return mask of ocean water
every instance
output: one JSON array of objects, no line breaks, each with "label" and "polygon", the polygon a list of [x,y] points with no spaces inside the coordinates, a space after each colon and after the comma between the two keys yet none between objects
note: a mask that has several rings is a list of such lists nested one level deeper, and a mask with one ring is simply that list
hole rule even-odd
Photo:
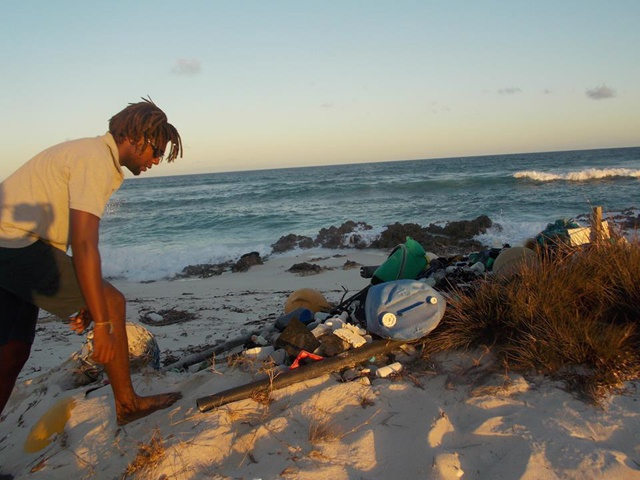
[{"label": "ocean water", "polygon": [[170,278],[188,265],[236,260],[244,253],[257,251],[263,256],[271,253],[271,245],[281,237],[290,233],[315,237],[320,229],[340,225],[346,221],[365,222],[374,228],[363,233],[372,239],[393,222],[443,225],[450,221],[470,220],[484,214],[500,225],[479,238],[487,245],[518,244],[543,230],[547,224],[561,218],[573,218],[590,212],[593,206],[602,206],[605,213],[640,207],[640,147],[631,148],[403,161],[147,178],[127,179],[109,203],[101,224],[101,249],[105,276],[140,281]]}]

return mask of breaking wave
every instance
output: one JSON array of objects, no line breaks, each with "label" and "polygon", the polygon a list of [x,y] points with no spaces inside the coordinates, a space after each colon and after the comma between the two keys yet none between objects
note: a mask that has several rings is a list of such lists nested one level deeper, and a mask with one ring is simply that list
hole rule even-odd
[{"label": "breaking wave", "polygon": [[624,168],[613,168],[603,169],[589,168],[584,170],[564,173],[548,173],[536,171],[522,171],[514,173],[513,177],[517,179],[528,179],[541,182],[554,181],[585,181],[598,180],[606,178],[640,178],[640,170]]}]

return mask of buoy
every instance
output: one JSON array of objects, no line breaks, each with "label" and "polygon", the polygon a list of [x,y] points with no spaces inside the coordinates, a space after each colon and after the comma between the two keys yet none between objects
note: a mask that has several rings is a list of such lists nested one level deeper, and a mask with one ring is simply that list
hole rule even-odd
[{"label": "buoy", "polygon": [[315,290],[307,288],[304,288],[297,290],[290,294],[285,303],[284,312],[286,314],[301,307],[309,309],[314,313],[330,310],[332,307],[321,293]]},{"label": "buoy", "polygon": [[502,250],[493,264],[493,274],[498,278],[509,278],[518,272],[523,265],[534,266],[538,260],[537,254],[531,249],[524,247],[510,247]]}]

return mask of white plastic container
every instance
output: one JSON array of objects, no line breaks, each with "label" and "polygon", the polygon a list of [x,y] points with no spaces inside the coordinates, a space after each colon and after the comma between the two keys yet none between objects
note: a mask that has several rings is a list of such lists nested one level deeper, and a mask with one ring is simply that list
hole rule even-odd
[{"label": "white plastic container", "polygon": [[330,314],[325,312],[316,312],[314,315],[314,319],[317,321],[322,322],[326,320],[326,319],[330,317]]},{"label": "white plastic container", "polygon": [[252,335],[251,337],[251,341],[257,345],[260,346],[264,346],[268,345],[269,342],[261,335]]},{"label": "white plastic container", "polygon": [[390,375],[402,371],[403,367],[400,362],[396,362],[380,368],[376,370],[376,376],[382,378],[388,377]]},{"label": "white plastic container", "polygon": [[332,333],[348,343],[354,348],[358,348],[363,345],[367,343],[366,339],[362,336],[351,329],[346,327],[346,324],[345,327],[334,330]]},{"label": "white plastic container", "polygon": [[259,360],[264,360],[273,354],[276,349],[272,346],[264,346],[260,347],[256,347],[248,349],[243,354],[248,358]]},{"label": "white plastic container", "polygon": [[323,324],[329,327],[333,330],[336,330],[343,327],[345,325],[345,321],[341,318],[336,316],[328,319]]}]

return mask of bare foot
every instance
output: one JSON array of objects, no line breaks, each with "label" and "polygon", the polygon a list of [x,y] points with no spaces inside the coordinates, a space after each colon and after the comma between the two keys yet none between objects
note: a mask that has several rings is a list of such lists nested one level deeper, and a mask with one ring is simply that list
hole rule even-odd
[{"label": "bare foot", "polygon": [[131,422],[144,417],[156,411],[169,407],[182,397],[181,392],[173,392],[169,393],[143,397],[137,396],[134,401],[134,405],[130,406],[120,406],[116,405],[117,418],[117,422],[120,426],[125,425]]}]

